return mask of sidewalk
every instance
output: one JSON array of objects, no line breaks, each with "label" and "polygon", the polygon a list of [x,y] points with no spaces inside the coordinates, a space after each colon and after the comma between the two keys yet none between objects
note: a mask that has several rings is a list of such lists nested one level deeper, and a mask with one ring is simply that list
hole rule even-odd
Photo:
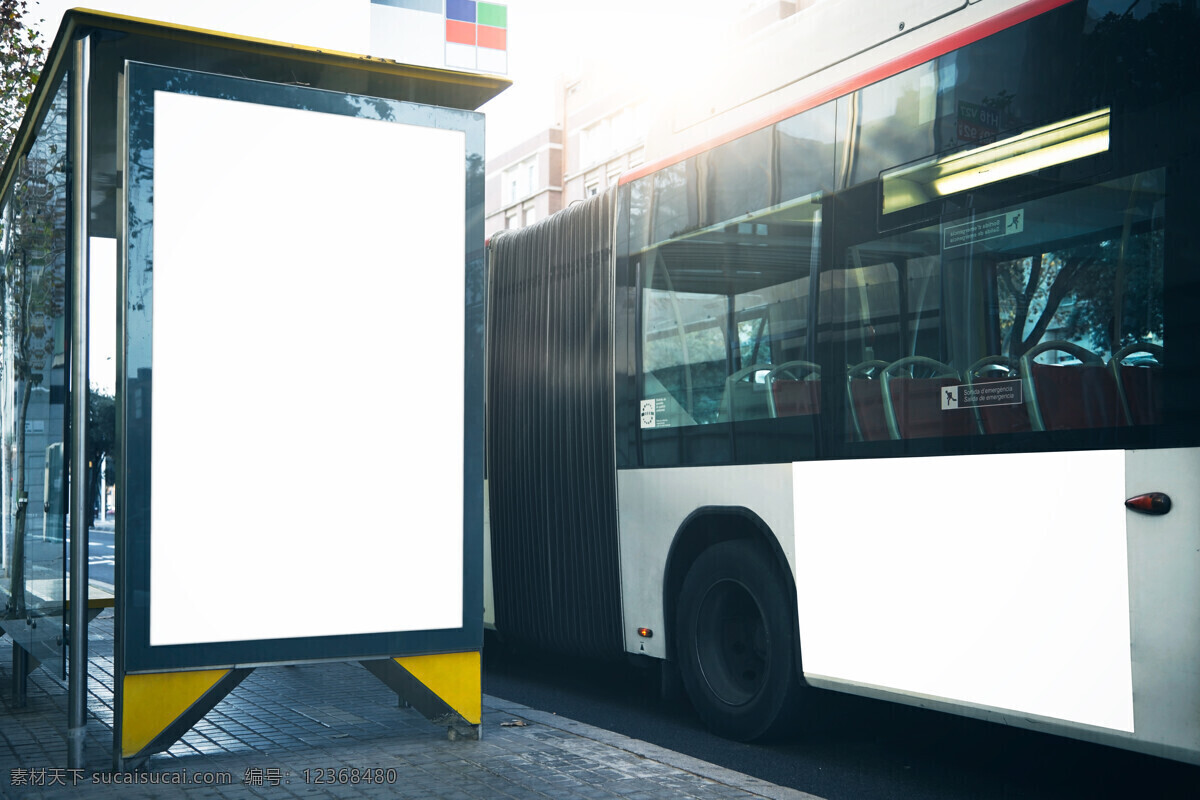
[{"label": "sidewalk", "polygon": [[66,770],[66,685],[42,668],[30,675],[27,708],[15,709],[11,706],[12,642],[0,639],[0,798],[136,797],[237,798],[385,797],[451,800],[547,798],[583,800],[681,798],[716,800],[759,797],[798,800],[812,797],[630,738],[493,697],[484,695],[482,735],[480,741],[449,741],[443,728],[435,727],[412,709],[398,707],[395,695],[358,663],[340,663],[258,668],[168,752],[151,758],[147,772],[112,774],[112,614],[107,611],[89,626],[90,668],[86,771]]}]

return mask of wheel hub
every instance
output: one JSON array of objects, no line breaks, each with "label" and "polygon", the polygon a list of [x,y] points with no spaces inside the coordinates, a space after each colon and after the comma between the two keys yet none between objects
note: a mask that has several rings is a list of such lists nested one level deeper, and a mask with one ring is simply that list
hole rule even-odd
[{"label": "wheel hub", "polygon": [[748,590],[741,583],[731,580],[723,580],[712,585],[705,594],[699,609],[696,642],[698,661],[703,675],[711,690],[721,701],[730,705],[742,705],[752,700],[765,684],[770,645],[763,613]]}]

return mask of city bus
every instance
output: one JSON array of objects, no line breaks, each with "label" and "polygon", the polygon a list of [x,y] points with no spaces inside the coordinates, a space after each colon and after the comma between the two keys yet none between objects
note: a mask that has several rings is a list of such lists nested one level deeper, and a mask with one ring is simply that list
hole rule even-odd
[{"label": "city bus", "polygon": [[[489,618],[504,637],[582,656],[647,656],[675,669],[698,716],[718,734],[748,741],[803,723],[809,700],[820,690],[872,696],[1200,764],[1200,145],[1197,3],[1120,0],[962,0],[894,5],[916,15],[906,26],[853,2],[821,4],[798,14],[787,34],[821,40],[816,67],[793,42],[785,78],[746,79],[745,102],[664,112],[670,147],[603,193],[489,243],[488,391]],[[804,30],[803,16],[836,6],[862,22],[845,27],[842,55],[831,51],[843,28]],[[781,68],[764,42],[762,69]]]}]

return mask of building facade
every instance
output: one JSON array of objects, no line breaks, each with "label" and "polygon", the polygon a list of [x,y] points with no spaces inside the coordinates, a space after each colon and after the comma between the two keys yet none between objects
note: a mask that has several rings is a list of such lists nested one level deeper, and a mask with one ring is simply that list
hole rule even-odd
[{"label": "building facade", "polygon": [[[645,144],[657,106],[652,81],[617,79],[605,69],[611,64],[599,59],[572,76],[560,79],[557,91],[558,125],[540,132],[511,149],[487,161],[485,234],[524,227],[576,201],[599,193],[616,184],[621,175],[645,163]],[[820,0],[757,0],[740,4],[730,31],[736,41],[743,45],[771,26]]]},{"label": "building facade", "polygon": [[485,184],[485,236],[489,237],[498,231],[525,227],[563,208],[562,168],[562,129],[550,128],[540,132],[500,155],[488,160]]}]

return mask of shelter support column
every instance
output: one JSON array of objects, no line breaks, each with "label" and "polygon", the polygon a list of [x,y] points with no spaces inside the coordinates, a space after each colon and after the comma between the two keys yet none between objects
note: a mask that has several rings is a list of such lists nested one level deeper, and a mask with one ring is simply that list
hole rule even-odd
[{"label": "shelter support column", "polygon": [[398,694],[402,702],[407,703],[436,725],[446,725],[450,739],[479,739],[481,734],[482,695],[481,684],[481,655],[479,651],[464,652],[361,661],[364,666]]},{"label": "shelter support column", "polygon": [[69,138],[72,164],[70,284],[71,288],[70,401],[69,487],[70,519],[69,597],[76,601],[69,606],[68,729],[68,768],[83,768],[87,718],[88,636],[88,527],[92,516],[87,489],[87,458],[89,381],[88,370],[90,201],[88,175],[88,97],[91,61],[91,37],[85,34],[74,42],[73,63],[70,88],[71,106]]},{"label": "shelter support column", "polygon": [[13,655],[12,664],[12,700],[14,708],[25,708],[27,704],[27,696],[28,676],[38,667],[40,662],[35,658],[21,645],[14,638],[12,651]]},{"label": "shelter support column", "polygon": [[152,754],[167,750],[250,674],[253,668],[234,668],[177,672],[126,674],[121,681],[117,698],[117,751],[114,768],[121,770],[141,767]]}]

